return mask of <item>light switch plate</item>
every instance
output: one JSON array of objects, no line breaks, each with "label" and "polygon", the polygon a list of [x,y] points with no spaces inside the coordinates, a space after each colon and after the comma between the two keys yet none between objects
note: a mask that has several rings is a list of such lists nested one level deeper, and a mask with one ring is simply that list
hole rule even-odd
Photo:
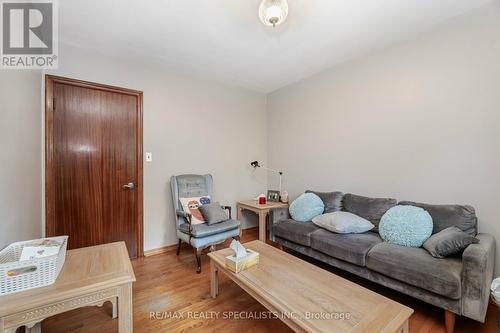
[{"label": "light switch plate", "polygon": [[146,152],[146,162],[152,162],[153,157],[152,156],[152,152]]}]

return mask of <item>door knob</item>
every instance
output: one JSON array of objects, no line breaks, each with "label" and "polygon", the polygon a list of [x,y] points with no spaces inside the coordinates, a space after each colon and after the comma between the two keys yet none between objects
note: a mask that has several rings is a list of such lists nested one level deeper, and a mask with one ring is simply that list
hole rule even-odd
[{"label": "door knob", "polygon": [[130,190],[134,189],[136,187],[134,183],[133,182],[129,182],[129,183],[122,186],[123,189]]}]

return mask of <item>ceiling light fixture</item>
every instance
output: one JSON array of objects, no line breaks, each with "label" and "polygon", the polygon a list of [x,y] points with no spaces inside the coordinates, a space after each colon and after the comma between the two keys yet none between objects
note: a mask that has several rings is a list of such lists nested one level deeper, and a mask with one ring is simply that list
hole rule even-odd
[{"label": "ceiling light fixture", "polygon": [[279,25],[285,21],[287,17],[288,13],[288,5],[287,0],[263,0],[259,8],[259,16],[263,24],[275,27]]}]

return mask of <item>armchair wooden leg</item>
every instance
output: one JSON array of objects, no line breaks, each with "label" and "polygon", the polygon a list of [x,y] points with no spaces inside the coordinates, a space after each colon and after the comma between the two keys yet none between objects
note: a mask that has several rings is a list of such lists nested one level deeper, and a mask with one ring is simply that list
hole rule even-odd
[{"label": "armchair wooden leg", "polygon": [[445,325],[446,333],[453,333],[454,331],[455,321],[456,317],[455,313],[452,312],[448,310],[445,310]]},{"label": "armchair wooden leg", "polygon": [[199,274],[200,272],[201,274],[201,259],[202,249],[198,249],[194,248],[195,256],[196,256],[197,268],[196,272]]},{"label": "armchair wooden leg", "polygon": [[180,253],[181,245],[181,241],[182,242],[179,238],[178,243],[176,254],[178,256]]}]

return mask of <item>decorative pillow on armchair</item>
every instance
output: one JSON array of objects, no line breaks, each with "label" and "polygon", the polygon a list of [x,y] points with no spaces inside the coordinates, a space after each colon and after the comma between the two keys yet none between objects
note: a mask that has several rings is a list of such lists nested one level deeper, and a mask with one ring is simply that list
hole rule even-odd
[{"label": "decorative pillow on armchair", "polygon": [[205,219],[199,209],[200,205],[210,204],[211,200],[210,201],[210,196],[202,196],[204,197],[181,198],[179,198],[184,212],[188,213],[192,215],[192,224],[200,224],[205,223]]},{"label": "decorative pillow on armchair", "polygon": [[200,206],[199,209],[200,210],[208,225],[210,225],[222,222],[227,221],[229,218],[227,214],[218,201],[214,203],[208,204]]}]

